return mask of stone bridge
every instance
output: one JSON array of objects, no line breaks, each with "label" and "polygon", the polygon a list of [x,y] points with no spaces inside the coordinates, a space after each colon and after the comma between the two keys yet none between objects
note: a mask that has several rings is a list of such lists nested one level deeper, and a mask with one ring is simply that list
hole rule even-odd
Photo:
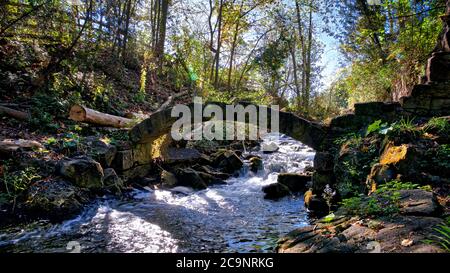
[{"label": "stone bridge", "polygon": [[[324,127],[319,124],[300,117],[292,113],[281,111],[277,111],[279,118],[279,132],[289,136],[297,140],[314,149],[318,149],[324,140],[326,135],[326,131]],[[172,125],[179,117],[171,117],[172,108],[166,108],[166,109],[156,112],[151,115],[146,119],[132,128],[130,135],[131,141],[136,144],[146,144],[150,143],[160,136],[169,132],[170,132]],[[248,103],[238,103],[244,106],[255,105],[258,112],[258,116],[260,115],[259,111],[262,110],[266,111],[267,115],[267,123],[270,129],[271,112],[269,107],[259,107],[256,105]],[[201,104],[203,110],[208,107],[214,105],[219,106],[226,114],[226,105],[218,102],[210,102],[205,104]],[[187,105],[193,114],[194,108],[194,103]],[[203,122],[211,119],[203,117]],[[226,119],[226,115],[224,113],[224,120]],[[235,121],[236,119],[236,112],[235,114]]]}]

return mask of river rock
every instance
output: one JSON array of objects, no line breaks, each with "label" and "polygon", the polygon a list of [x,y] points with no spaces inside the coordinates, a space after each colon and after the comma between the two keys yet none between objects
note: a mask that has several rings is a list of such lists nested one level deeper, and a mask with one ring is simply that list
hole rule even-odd
[{"label": "river rock", "polygon": [[310,195],[312,196],[305,196],[305,205],[307,209],[317,215],[323,215],[328,213],[329,209],[327,204],[325,200],[315,195]]},{"label": "river rock", "polygon": [[30,187],[27,193],[27,202],[25,203],[26,209],[32,216],[43,217],[55,221],[66,219],[78,213],[80,213],[83,207],[83,203],[87,202],[88,198],[85,194],[70,183],[62,180],[48,180],[46,181],[41,181],[37,182]]},{"label": "river rock", "polygon": [[272,183],[274,184],[267,185],[262,188],[262,190],[265,194],[264,198],[266,199],[270,199],[275,200],[289,195],[290,193],[289,188],[288,188],[282,184],[278,183]]},{"label": "river rock", "polygon": [[197,171],[206,173],[211,175],[218,179],[223,180],[229,179],[231,175],[227,173],[225,173],[218,171],[214,170],[214,169],[207,165],[201,165],[197,164],[191,167]]},{"label": "river rock", "polygon": [[220,151],[215,154],[214,155],[214,165],[221,169],[223,171],[227,173],[233,173],[238,170],[242,168],[243,164],[242,160],[239,157],[235,152],[228,150],[223,150],[225,151]]},{"label": "river rock", "polygon": [[177,186],[183,186],[190,187],[194,189],[203,189],[207,188],[207,184],[202,178],[199,174],[200,173],[191,168],[185,168],[183,169],[179,169],[176,171],[176,175],[177,181],[178,181]]},{"label": "river rock", "polygon": [[198,174],[207,185],[222,184],[226,184],[226,182],[219,178],[215,176],[210,174],[211,173],[201,172],[197,172]]},{"label": "river rock", "polygon": [[93,159],[86,156],[80,156],[67,160],[63,160],[59,162],[57,167],[58,173],[69,180],[77,186],[83,188],[94,190],[100,190],[103,186],[103,178],[104,174],[101,165]]},{"label": "river rock", "polygon": [[261,151],[264,153],[272,153],[278,151],[279,147],[278,146],[275,142],[263,142],[261,145]]},{"label": "river rock", "polygon": [[104,169],[104,173],[103,182],[106,189],[114,193],[121,193],[121,192],[124,187],[122,179],[118,176],[114,169],[110,168]]},{"label": "river rock", "polygon": [[256,156],[249,158],[250,166],[250,170],[255,173],[259,170],[262,170],[263,168],[263,162],[261,158]]},{"label": "river rock", "polygon": [[286,186],[289,190],[293,192],[298,192],[303,191],[306,189],[306,185],[310,180],[311,182],[311,175],[292,173],[279,173],[277,182]]},{"label": "river rock", "polygon": [[165,170],[164,169],[161,173],[161,182],[163,186],[170,187],[168,188],[174,187],[178,184],[178,180],[174,174]]},{"label": "river rock", "polygon": [[189,163],[190,164],[195,163],[201,161],[208,163],[209,163],[210,159],[205,155],[199,152],[197,149],[193,148],[177,148],[169,147],[164,158],[165,163],[172,164],[185,164]]}]

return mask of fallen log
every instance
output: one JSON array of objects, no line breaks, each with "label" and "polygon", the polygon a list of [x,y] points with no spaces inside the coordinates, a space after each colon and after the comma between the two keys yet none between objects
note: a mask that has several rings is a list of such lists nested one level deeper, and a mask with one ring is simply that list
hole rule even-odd
[{"label": "fallen log", "polygon": [[0,114],[4,114],[19,120],[28,120],[29,118],[29,114],[25,112],[20,111],[10,108],[4,106],[0,106]]},{"label": "fallen log", "polygon": [[16,139],[17,140],[11,139],[0,140],[0,153],[9,154],[18,150],[19,149],[25,149],[29,150],[36,149],[44,149],[44,146],[40,143],[36,141],[32,140]]},{"label": "fallen log", "polygon": [[116,116],[104,113],[85,107],[81,105],[73,105],[70,110],[69,118],[75,121],[89,123],[104,126],[119,128],[126,128],[130,127],[135,123],[132,119]]}]

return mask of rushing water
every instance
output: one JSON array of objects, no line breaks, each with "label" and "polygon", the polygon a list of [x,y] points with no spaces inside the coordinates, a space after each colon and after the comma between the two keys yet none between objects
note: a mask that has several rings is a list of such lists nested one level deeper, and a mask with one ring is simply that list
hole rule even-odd
[{"label": "rushing water", "polygon": [[68,250],[86,252],[271,252],[278,237],[295,228],[308,224],[308,220],[301,196],[290,196],[277,201],[263,200],[262,186],[276,182],[279,172],[301,172],[306,165],[311,165],[315,152],[302,144],[285,136],[279,138],[274,135],[267,135],[263,141],[277,143],[280,149],[276,153],[266,154],[257,151],[251,153],[260,155],[263,159],[264,169],[255,174],[249,171],[244,167],[239,177],[228,178],[226,185],[219,185],[185,195],[165,190],[145,191],[135,191],[132,198],[124,200],[105,198],[99,200],[74,219],[66,221],[58,225],[51,225],[47,223],[35,223],[32,227],[20,228],[6,232],[0,231],[0,251],[23,252],[68,252]]}]

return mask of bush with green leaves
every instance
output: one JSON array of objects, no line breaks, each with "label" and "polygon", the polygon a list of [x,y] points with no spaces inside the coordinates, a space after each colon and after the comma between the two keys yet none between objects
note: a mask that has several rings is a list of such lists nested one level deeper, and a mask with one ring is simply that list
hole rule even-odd
[{"label": "bush with green leaves", "polygon": [[450,132],[450,123],[448,119],[447,118],[439,117],[432,117],[427,123],[424,128],[426,132],[436,132],[436,133],[448,135]]},{"label": "bush with green leaves", "polygon": [[438,234],[433,234],[429,236],[431,238],[425,240],[425,243],[434,244],[439,246],[443,248],[446,252],[450,252],[450,217],[447,217],[443,223],[432,229]]},{"label": "bush with green leaves", "polygon": [[366,196],[362,194],[348,198],[342,200],[341,204],[343,207],[349,214],[365,216],[378,216],[391,215],[399,212],[399,208],[400,194],[400,190],[422,189],[429,190],[429,187],[421,187],[417,184],[414,184],[410,182],[402,182],[397,180],[393,180],[379,186],[377,190],[369,196]]},{"label": "bush with green leaves", "polygon": [[0,203],[13,203],[13,206],[15,206],[16,199],[31,185],[31,183],[41,178],[39,174],[37,169],[33,167],[27,167],[21,170],[12,170],[12,162],[7,162],[3,167],[3,177],[1,177],[0,198]]}]

